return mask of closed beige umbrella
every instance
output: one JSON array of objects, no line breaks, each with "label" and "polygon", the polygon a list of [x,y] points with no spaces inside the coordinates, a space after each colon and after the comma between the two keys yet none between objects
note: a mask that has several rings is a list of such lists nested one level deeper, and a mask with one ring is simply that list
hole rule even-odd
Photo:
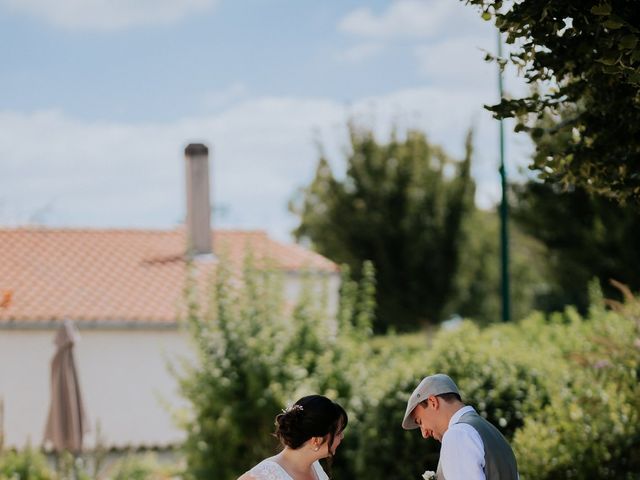
[{"label": "closed beige umbrella", "polygon": [[56,351],[51,364],[51,400],[44,438],[45,442],[50,441],[57,452],[69,451],[75,454],[81,453],[82,448],[83,436],[88,430],[88,424],[82,399],[77,371],[74,359],[73,348],[79,337],[77,331],[72,322],[67,320],[60,328],[55,336]]}]

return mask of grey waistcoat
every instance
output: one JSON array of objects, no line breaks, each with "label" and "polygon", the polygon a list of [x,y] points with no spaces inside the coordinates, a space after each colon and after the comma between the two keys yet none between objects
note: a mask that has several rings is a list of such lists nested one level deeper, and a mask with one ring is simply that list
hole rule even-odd
[{"label": "grey waistcoat", "polygon": [[[485,464],[484,471],[487,480],[518,480],[517,463],[513,452],[509,444],[496,427],[475,412],[474,411],[463,414],[458,423],[465,423],[473,427],[478,433],[483,443],[484,447]],[[446,480],[439,463],[437,474],[438,480]],[[452,480],[465,480],[463,479],[449,479]]]}]

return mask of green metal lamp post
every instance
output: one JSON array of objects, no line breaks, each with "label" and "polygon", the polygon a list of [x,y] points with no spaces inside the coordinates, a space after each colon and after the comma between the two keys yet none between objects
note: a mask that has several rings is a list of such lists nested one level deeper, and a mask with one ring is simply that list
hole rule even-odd
[{"label": "green metal lamp post", "polygon": [[[502,300],[502,319],[504,323],[510,321],[510,289],[509,266],[509,245],[508,222],[507,178],[505,163],[504,126],[501,118],[499,124],[500,164],[500,168],[502,195],[500,208],[501,230],[500,228],[501,240],[501,276],[502,282],[501,286]],[[500,64],[498,64],[498,83],[500,100],[503,100],[503,90],[502,69]],[[501,33],[498,29],[498,58],[502,58],[502,46]]]}]

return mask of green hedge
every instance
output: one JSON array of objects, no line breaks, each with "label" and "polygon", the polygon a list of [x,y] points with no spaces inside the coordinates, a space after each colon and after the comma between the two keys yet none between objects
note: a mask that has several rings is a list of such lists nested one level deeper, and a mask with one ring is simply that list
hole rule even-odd
[{"label": "green hedge", "polygon": [[[67,452],[56,459],[56,470],[48,463],[45,454],[39,450],[27,447],[19,451],[14,450],[0,451],[0,480],[166,480],[179,479],[183,467],[172,463],[161,463],[155,454],[149,453],[129,453],[110,464],[99,472],[89,473],[80,461],[74,466],[74,457]],[[82,457],[86,460],[91,458],[95,461],[96,452],[88,452]]]},{"label": "green hedge", "polygon": [[0,453],[0,480],[54,480],[56,477],[48,465],[45,455],[39,451],[30,447],[28,447],[21,451],[9,450]]},{"label": "green hedge", "polygon": [[[353,443],[345,441],[345,455],[351,463],[335,478],[415,478],[426,469],[435,470],[439,445],[435,440],[422,441],[418,431],[403,432],[400,424],[408,396],[423,375],[444,371],[457,380],[465,400],[499,428],[511,441],[517,456],[522,480],[549,479],[640,478],[640,317],[637,300],[616,311],[593,307],[588,318],[582,318],[572,309],[548,319],[536,313],[517,325],[497,325],[482,330],[469,321],[454,331],[439,332],[428,346],[408,343],[399,363],[378,358],[378,365],[388,365],[382,370],[371,370],[372,381],[378,388],[368,390],[359,410],[352,405],[352,411],[360,420],[346,434],[357,438]],[[381,386],[375,379],[379,376],[398,379]],[[390,347],[389,354],[399,355]]]},{"label": "green hedge", "polygon": [[[193,408],[185,423],[188,437],[185,447],[188,463],[187,478],[231,480],[277,448],[270,434],[275,413],[299,396],[314,392],[328,395],[345,405],[350,417],[347,433],[331,469],[334,479],[366,478],[370,480],[418,478],[425,469],[436,470],[439,445],[435,440],[422,440],[419,431],[402,431],[401,422],[408,396],[423,376],[440,371],[456,379],[465,400],[498,427],[511,442],[517,457],[522,480],[557,479],[640,478],[640,302],[629,295],[626,304],[606,308],[597,291],[593,296],[593,306],[585,319],[572,308],[548,318],[536,312],[518,323],[493,325],[482,328],[467,320],[456,329],[427,334],[371,336],[372,282],[358,285],[345,279],[337,323],[323,313],[324,300],[307,288],[290,315],[272,299],[270,279],[248,269],[237,291],[227,290],[219,276],[214,307],[207,316],[192,308],[188,324],[193,334],[200,361],[182,377],[183,392]],[[374,278],[370,270],[364,278]]]}]

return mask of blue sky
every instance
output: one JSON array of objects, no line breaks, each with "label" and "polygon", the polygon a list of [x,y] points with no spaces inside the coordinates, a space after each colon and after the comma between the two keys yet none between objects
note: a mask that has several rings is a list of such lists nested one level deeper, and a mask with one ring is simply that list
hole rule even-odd
[{"label": "blue sky", "polygon": [[[310,180],[317,160],[316,139],[326,147],[336,172],[340,172],[346,140],[345,123],[350,117],[373,128],[383,140],[392,126],[423,129],[453,155],[461,155],[465,130],[474,125],[476,156],[473,172],[478,184],[477,204],[487,208],[498,198],[497,125],[481,105],[497,100],[495,68],[484,63],[482,49],[495,50],[495,30],[459,0],[328,1],[304,2],[289,0],[57,0],[0,0],[0,185],[0,223],[7,225],[39,224],[59,226],[169,228],[179,224],[184,215],[182,150],[189,141],[203,141],[212,147],[212,183],[216,225],[229,228],[260,228],[283,240],[296,222],[285,207],[295,190]],[[525,164],[529,145],[524,137],[510,136],[508,148],[511,172]],[[523,89],[513,72],[507,72],[507,88],[515,94]]]}]

